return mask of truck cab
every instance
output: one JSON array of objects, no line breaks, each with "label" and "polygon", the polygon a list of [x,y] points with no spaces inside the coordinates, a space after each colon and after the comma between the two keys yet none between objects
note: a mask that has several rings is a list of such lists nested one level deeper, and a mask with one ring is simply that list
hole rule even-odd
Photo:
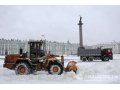
[{"label": "truck cab", "polygon": [[107,58],[108,56],[110,60],[113,60],[113,57],[112,48],[107,48],[103,49],[103,55],[107,56]]}]

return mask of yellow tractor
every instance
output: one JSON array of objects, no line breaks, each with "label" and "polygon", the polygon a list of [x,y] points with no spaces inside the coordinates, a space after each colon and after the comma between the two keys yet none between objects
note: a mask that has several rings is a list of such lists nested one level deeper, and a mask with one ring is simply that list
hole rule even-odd
[{"label": "yellow tractor", "polygon": [[25,53],[24,54],[22,49],[20,49],[20,53],[18,54],[14,54],[6,55],[5,58],[3,67],[13,70],[15,70],[15,73],[18,75],[22,75],[31,74],[37,71],[44,71],[42,70],[48,71],[49,74],[55,74],[60,75],[64,72],[63,71],[67,72],[70,71],[74,71],[76,74],[77,69],[76,62],[74,61],[69,62],[66,68],[64,68],[64,58],[65,57],[61,56],[61,60],[57,59],[58,55],[54,55],[50,53],[47,53],[46,55],[44,48],[45,50],[45,46],[44,42],[46,41],[42,40],[39,40],[41,41],[30,41],[28,42],[29,48],[28,52]]}]

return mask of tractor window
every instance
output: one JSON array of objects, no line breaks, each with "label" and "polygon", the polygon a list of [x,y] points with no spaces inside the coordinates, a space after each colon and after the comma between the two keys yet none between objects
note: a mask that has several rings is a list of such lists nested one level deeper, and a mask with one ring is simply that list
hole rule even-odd
[{"label": "tractor window", "polygon": [[36,46],[38,45],[34,44],[34,48],[38,47]]},{"label": "tractor window", "polygon": [[44,45],[42,43],[41,50],[44,50]]},{"label": "tractor window", "polygon": [[41,46],[41,50],[44,50],[44,52],[46,47],[45,46],[45,42],[43,42]]},{"label": "tractor window", "polygon": [[45,52],[45,43],[41,42],[33,41],[35,42],[30,42],[30,58],[37,58],[41,57],[45,55],[44,50]]}]

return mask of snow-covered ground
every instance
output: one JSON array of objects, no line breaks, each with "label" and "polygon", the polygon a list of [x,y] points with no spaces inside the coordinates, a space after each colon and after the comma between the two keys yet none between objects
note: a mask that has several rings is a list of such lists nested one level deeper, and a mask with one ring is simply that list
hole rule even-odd
[{"label": "snow-covered ground", "polygon": [[[114,54],[114,60],[110,60],[109,62],[96,61],[90,62],[81,62],[77,56],[65,56],[65,66],[69,60],[73,60],[77,61],[77,65],[79,68],[78,73],[76,74],[73,72],[69,72],[65,73],[65,72],[61,75],[51,75],[47,73],[49,72],[41,71],[37,72],[37,75],[29,74],[31,75],[16,75],[14,71],[3,68],[3,66],[4,60],[2,59],[0,59],[0,83],[10,84],[12,83],[16,84],[17,83],[34,84],[38,83],[45,84],[47,83],[52,84],[70,84],[86,84],[86,83],[90,84],[94,84],[101,83],[99,84],[108,83],[120,83],[120,55],[116,54],[115,56]],[[3,56],[1,57],[3,58]]]}]

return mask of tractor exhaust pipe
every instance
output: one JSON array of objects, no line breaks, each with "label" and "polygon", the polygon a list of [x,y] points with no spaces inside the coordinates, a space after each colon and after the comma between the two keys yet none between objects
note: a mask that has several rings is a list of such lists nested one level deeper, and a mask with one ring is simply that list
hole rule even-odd
[{"label": "tractor exhaust pipe", "polygon": [[61,62],[64,68],[64,56],[61,56]]},{"label": "tractor exhaust pipe", "polygon": [[20,46],[19,53],[21,56],[23,54],[23,50]]}]

